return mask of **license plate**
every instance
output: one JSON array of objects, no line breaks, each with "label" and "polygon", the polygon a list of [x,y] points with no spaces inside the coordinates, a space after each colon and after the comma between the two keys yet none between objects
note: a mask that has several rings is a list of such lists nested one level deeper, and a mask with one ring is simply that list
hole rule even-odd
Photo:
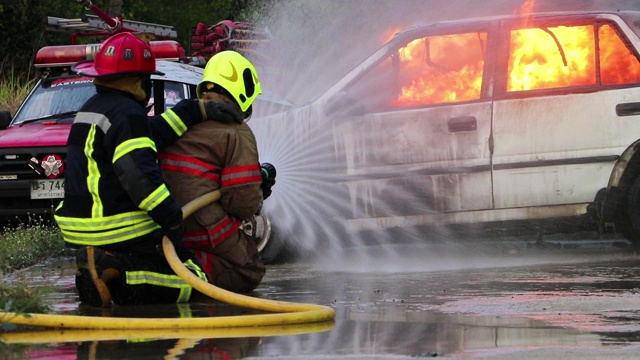
[{"label": "license plate", "polygon": [[48,179],[44,180],[31,180],[31,188],[30,195],[31,199],[43,199],[64,198],[64,179]]}]

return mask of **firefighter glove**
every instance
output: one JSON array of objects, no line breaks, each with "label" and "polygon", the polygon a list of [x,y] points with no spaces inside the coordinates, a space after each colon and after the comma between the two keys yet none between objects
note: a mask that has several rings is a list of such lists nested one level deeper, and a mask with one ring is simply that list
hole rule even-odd
[{"label": "firefighter glove", "polygon": [[261,170],[262,178],[261,188],[263,193],[263,199],[267,199],[271,195],[272,191],[271,189],[275,184],[276,180],[275,179],[277,174],[276,169],[272,164],[268,163],[264,163],[260,165]]},{"label": "firefighter glove", "polygon": [[182,239],[183,227],[182,222],[181,224],[164,229],[164,233],[170,240],[176,249],[177,248],[182,245]]},{"label": "firefighter glove", "polygon": [[233,106],[227,103],[211,101],[199,100],[200,109],[203,117],[203,119],[213,120],[225,123],[238,123],[238,124],[243,122],[244,116],[240,111]]}]

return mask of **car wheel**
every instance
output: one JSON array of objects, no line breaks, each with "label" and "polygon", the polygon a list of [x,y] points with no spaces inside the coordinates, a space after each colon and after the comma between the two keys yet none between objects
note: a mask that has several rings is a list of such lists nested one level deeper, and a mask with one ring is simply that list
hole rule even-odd
[{"label": "car wheel", "polygon": [[635,245],[640,244],[640,175],[634,181],[628,192],[626,200],[626,212],[629,219],[629,225],[624,231],[626,238]]}]

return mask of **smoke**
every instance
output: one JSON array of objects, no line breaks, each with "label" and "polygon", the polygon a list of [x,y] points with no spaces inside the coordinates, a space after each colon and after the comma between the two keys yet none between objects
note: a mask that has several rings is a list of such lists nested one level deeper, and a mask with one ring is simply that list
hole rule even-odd
[{"label": "smoke", "polygon": [[[388,183],[388,191],[394,194],[393,202],[379,203],[354,214],[348,191],[374,191],[369,189],[343,187],[338,192],[333,185],[341,180],[333,176],[339,172],[340,160],[334,157],[336,132],[331,129],[331,118],[324,125],[317,122],[323,116],[307,108],[289,112],[286,116],[270,117],[268,127],[261,114],[270,112],[281,104],[257,104],[254,117],[249,123],[258,141],[261,161],[273,163],[278,168],[278,178],[271,197],[265,202],[265,208],[278,232],[278,236],[286,241],[286,249],[296,249],[305,254],[314,254],[324,261],[321,266],[344,269],[397,269],[407,257],[406,251],[398,251],[394,244],[412,244],[413,258],[424,266],[429,263],[429,257],[439,263],[448,255],[456,254],[457,266],[464,266],[466,254],[472,257],[479,255],[464,245],[458,246],[448,241],[457,237],[445,227],[427,234],[407,226],[400,232],[386,231],[368,231],[357,235],[345,234],[339,225],[341,217],[364,218],[370,215],[381,216],[392,213],[396,206],[411,207],[416,213],[429,211],[410,194],[404,191],[401,183]],[[640,4],[633,0],[617,1],[579,0],[571,1],[539,0],[347,0],[286,0],[272,3],[260,23],[273,34],[273,41],[261,51],[269,54],[269,62],[258,68],[264,95],[300,106],[310,103],[388,40],[394,32],[418,25],[466,18],[519,13],[526,10],[545,11],[640,9]]]},{"label": "smoke", "polygon": [[526,11],[616,10],[640,9],[640,5],[635,0],[567,0],[563,1],[547,0],[397,0],[327,0],[323,1],[305,0],[287,0],[276,2],[263,15],[262,24],[273,34],[274,40],[265,50],[271,54],[271,60],[265,74],[276,72],[277,76],[265,78],[263,82],[266,91],[276,94],[295,104],[302,104],[313,99],[386,41],[389,37],[389,31],[405,29],[413,26],[458,19],[519,13]]}]

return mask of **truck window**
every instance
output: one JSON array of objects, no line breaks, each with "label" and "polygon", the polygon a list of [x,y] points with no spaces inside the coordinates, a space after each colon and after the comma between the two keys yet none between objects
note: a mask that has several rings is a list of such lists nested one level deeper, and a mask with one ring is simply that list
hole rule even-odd
[{"label": "truck window", "polygon": [[[164,81],[164,97],[165,101],[164,106],[165,111],[170,108],[174,106],[180,101],[186,98],[185,92],[185,88],[184,84],[176,82]],[[148,116],[154,116],[155,113],[152,105],[154,104],[154,99],[153,88],[152,90],[152,94],[147,105],[148,105],[149,109]]]},{"label": "truck window", "polygon": [[184,85],[182,83],[170,82],[165,82],[165,91],[164,89],[165,95],[165,110],[174,106],[180,101],[184,99],[185,97]]},{"label": "truck window", "polygon": [[[596,53],[596,34],[594,25],[581,25],[577,26],[561,26],[545,28],[532,28],[513,30],[511,34],[507,88],[510,92],[568,87],[596,85],[598,83]],[[634,83],[640,81],[640,65],[636,57],[625,44],[613,27],[609,23],[598,28],[598,54],[600,62],[600,82],[604,85],[617,85]]]},{"label": "truck window", "polygon": [[15,117],[14,124],[20,123],[25,120],[32,119],[79,110],[82,105],[96,92],[91,78],[76,77],[56,79],[49,82],[45,81],[41,81],[31,95],[25,102]]}]

